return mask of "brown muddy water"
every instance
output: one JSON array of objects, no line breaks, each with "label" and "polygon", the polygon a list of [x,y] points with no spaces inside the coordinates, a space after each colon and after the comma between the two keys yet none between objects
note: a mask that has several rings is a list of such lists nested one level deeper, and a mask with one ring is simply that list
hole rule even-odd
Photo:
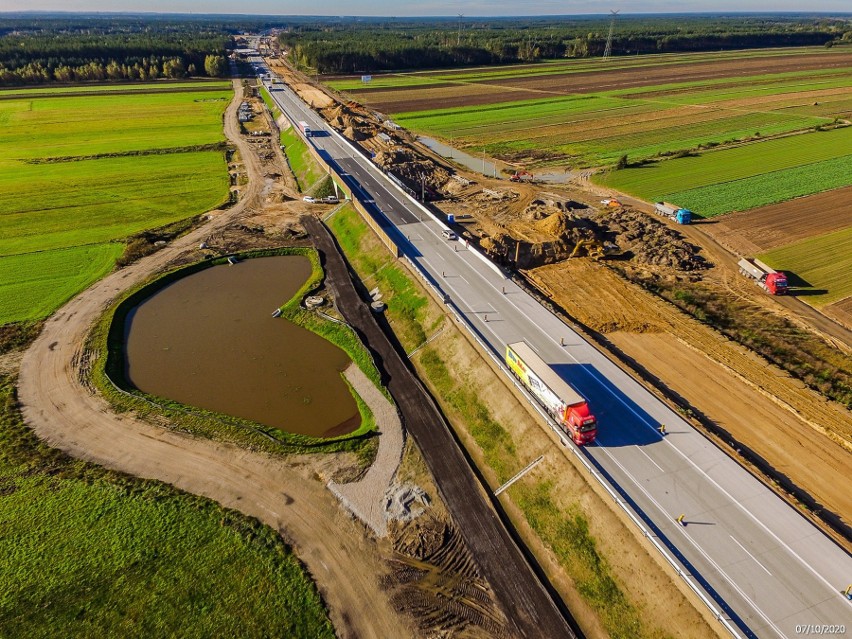
[{"label": "brown muddy water", "polygon": [[291,298],[311,274],[311,263],[303,256],[276,256],[245,260],[239,264],[215,266],[182,278],[152,295],[129,313],[125,326],[126,378],[141,391],[193,406],[258,422],[284,431],[320,437],[350,433],[361,424],[356,402],[340,373],[352,362],[344,351],[319,336],[284,319],[270,316],[275,309]]}]

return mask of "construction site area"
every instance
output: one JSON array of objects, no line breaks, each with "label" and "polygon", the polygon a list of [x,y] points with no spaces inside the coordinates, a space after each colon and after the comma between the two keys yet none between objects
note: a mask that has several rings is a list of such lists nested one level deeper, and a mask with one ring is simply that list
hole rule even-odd
[{"label": "construction site area", "polygon": [[[655,212],[654,206],[593,185],[582,175],[569,184],[543,183],[522,167],[508,167],[498,180],[475,173],[436,154],[382,116],[352,101],[342,101],[334,94],[282,65],[272,67],[339,132],[356,143],[385,171],[447,219],[460,236],[480,246],[495,261],[510,268],[585,330],[605,349],[681,410],[728,452],[793,501],[848,548],[852,502],[842,480],[852,463],[852,426],[848,411],[852,401],[852,337],[849,327],[825,317],[791,296],[772,296],[739,272],[728,226],[700,223],[685,226]],[[727,245],[720,244],[719,229],[726,230]],[[776,217],[775,225],[791,224]]]}]

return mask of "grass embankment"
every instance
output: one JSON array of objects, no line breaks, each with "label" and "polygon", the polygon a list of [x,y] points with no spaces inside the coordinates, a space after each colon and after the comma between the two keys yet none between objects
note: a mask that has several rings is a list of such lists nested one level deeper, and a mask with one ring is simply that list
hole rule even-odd
[{"label": "grass embankment", "polygon": [[275,531],[253,519],[158,482],[136,479],[70,458],[40,442],[24,425],[16,403],[13,378],[0,377],[0,522],[0,627],[3,635],[18,637],[73,636],[284,636],[308,639],[336,636],[315,586]]},{"label": "grass embankment", "polygon": [[[348,451],[355,452],[363,464],[368,464],[376,451],[370,436],[376,429],[375,420],[368,406],[354,393],[361,417],[361,426],[351,433],[331,438],[317,438],[285,432],[262,424],[185,405],[175,401],[145,394],[132,386],[125,378],[124,351],[124,328],[127,315],[134,307],[163,287],[176,280],[209,267],[226,263],[226,258],[218,258],[180,268],[145,282],[125,292],[98,322],[89,337],[88,349],[105,354],[94,361],[91,374],[93,383],[118,410],[132,410],[139,415],[160,414],[167,416],[172,427],[212,439],[233,442],[252,450],[263,450],[275,454]],[[324,276],[317,255],[313,249],[284,248],[247,253],[238,257],[247,258],[274,255],[303,255],[312,262],[312,274],[296,294],[281,307],[283,317],[313,331],[343,349],[376,386],[388,394],[381,384],[380,376],[367,350],[348,326],[326,320],[301,308],[300,303],[305,295],[319,286]]]},{"label": "grass embankment", "polygon": [[[661,634],[649,629],[642,623],[638,609],[629,602],[589,531],[588,523],[578,504],[565,505],[549,480],[534,480],[529,475],[510,489],[512,497],[538,536],[557,558],[561,567],[570,575],[581,595],[597,613],[607,631],[615,638],[657,637]],[[445,318],[441,312],[412,281],[411,276],[397,264],[354,210],[346,209],[336,214],[329,223],[348,259],[367,288],[378,286],[388,305],[389,321],[404,348],[408,350],[422,344],[426,337]],[[433,390],[433,394],[457,426],[468,431],[482,452],[486,464],[496,477],[498,483],[502,483],[523,466],[516,451],[516,442],[510,428],[495,418],[487,402],[477,391],[476,386],[459,374],[441,350],[426,345],[413,360],[419,372]]]},{"label": "grass embankment", "polygon": [[[41,319],[106,272],[120,253],[123,239],[144,230],[185,219],[221,204],[227,197],[228,184],[223,155],[222,114],[232,95],[228,85],[220,83],[206,90],[158,93],[156,87],[167,89],[168,85],[145,86],[143,94],[119,95],[89,87],[91,95],[80,96],[61,89],[39,89],[39,96],[48,91],[51,97],[20,96],[0,101],[0,240],[0,288],[4,293],[0,324]],[[28,275],[26,295],[9,300],[5,293],[21,290],[20,273]]]},{"label": "grass embankment", "polygon": [[[290,126],[281,130],[280,135],[280,144],[283,148],[290,168],[294,175],[300,192],[305,193],[310,192],[327,174],[310,153],[307,146],[294,127]],[[273,117],[277,120],[283,115],[265,87],[261,86],[260,91],[263,100]],[[326,193],[316,195],[321,196]]]}]

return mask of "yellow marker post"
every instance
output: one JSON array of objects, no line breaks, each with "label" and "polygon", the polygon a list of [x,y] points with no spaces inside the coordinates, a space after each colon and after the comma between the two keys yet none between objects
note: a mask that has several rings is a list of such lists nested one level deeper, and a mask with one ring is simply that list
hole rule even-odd
[{"label": "yellow marker post", "polygon": [[676,519],[677,523],[681,525],[681,526],[685,526],[684,520],[685,514],[680,514]]}]

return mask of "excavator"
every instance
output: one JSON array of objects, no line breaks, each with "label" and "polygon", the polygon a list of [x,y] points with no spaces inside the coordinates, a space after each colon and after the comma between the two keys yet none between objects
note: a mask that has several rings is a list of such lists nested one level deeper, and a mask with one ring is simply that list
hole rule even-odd
[{"label": "excavator", "polygon": [[528,171],[522,170],[518,170],[508,179],[512,182],[534,182],[534,175]]}]

